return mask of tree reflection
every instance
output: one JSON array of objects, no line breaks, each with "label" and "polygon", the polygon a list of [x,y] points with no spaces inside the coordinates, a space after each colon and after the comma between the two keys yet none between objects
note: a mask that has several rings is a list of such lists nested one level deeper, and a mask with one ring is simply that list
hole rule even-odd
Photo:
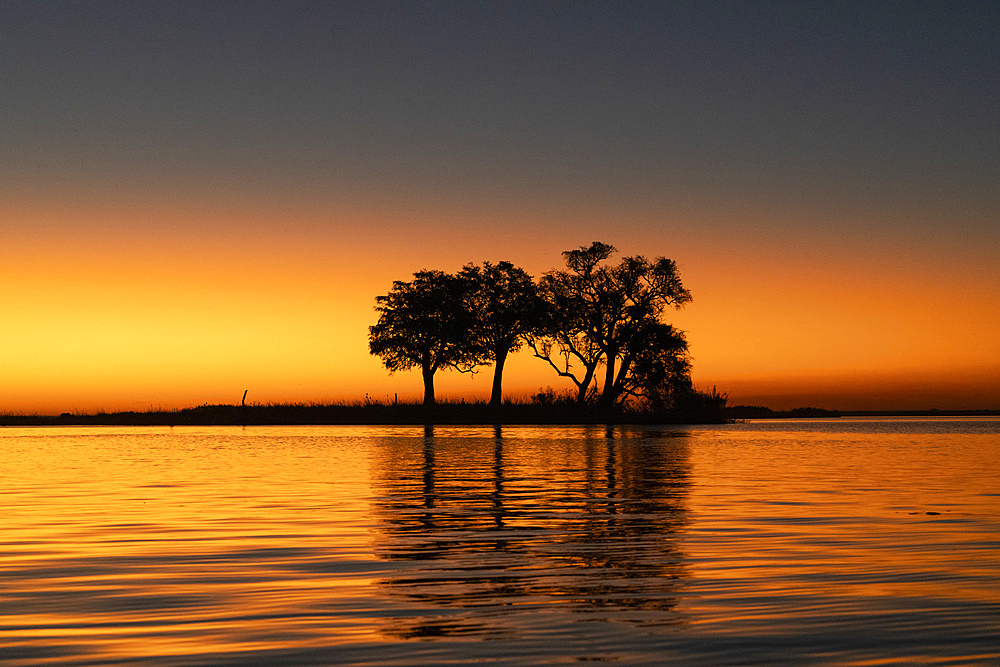
[{"label": "tree reflection", "polygon": [[676,584],[685,573],[676,538],[685,525],[685,501],[689,477],[686,439],[670,433],[568,429],[545,432],[497,428],[472,430],[437,430],[437,435],[388,441],[380,449],[382,459],[375,467],[377,537],[374,548],[379,558],[398,562],[394,574],[379,583],[409,611],[390,623],[386,633],[399,637],[505,633],[532,622],[534,613],[557,613],[568,617],[656,624],[677,622]]}]

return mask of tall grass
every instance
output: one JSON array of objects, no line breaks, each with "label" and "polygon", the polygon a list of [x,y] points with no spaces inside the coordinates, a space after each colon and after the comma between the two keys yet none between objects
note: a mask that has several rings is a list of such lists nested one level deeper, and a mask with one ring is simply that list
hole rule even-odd
[{"label": "tall grass", "polygon": [[723,423],[724,395],[694,393],[691,398],[669,409],[650,410],[639,407],[627,407],[604,413],[591,405],[580,405],[568,394],[558,394],[547,388],[533,395],[506,400],[498,409],[484,401],[444,401],[428,406],[418,403],[380,401],[370,397],[354,402],[232,405],[226,404],[209,404],[176,410],[157,410],[86,414],[63,413],[59,416],[17,415],[0,415],[0,425],[304,425],[309,424],[324,425],[527,424],[664,423]]}]

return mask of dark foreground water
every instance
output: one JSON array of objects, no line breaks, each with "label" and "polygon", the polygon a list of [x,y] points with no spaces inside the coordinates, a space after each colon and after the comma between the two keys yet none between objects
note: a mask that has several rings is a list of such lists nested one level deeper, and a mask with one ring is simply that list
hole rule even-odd
[{"label": "dark foreground water", "polygon": [[0,664],[62,665],[124,662],[150,664],[527,664],[605,661],[620,664],[1000,664],[1000,420],[853,420],[841,419],[680,428],[454,428],[270,427],[168,428],[0,428]]}]

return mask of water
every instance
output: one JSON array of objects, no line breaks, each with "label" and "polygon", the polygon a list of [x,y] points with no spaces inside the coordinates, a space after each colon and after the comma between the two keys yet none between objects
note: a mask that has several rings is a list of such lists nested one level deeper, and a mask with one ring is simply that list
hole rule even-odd
[{"label": "water", "polygon": [[0,661],[4,664],[469,664],[559,664],[601,660],[618,664],[1000,664],[1000,419],[851,420],[841,419],[662,429],[565,427],[457,428],[278,427],[160,428],[0,428]]}]

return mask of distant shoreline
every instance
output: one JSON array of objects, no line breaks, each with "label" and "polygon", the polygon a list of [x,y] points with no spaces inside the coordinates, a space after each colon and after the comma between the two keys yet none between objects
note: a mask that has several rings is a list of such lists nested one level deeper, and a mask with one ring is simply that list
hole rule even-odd
[{"label": "distant shoreline", "polygon": [[731,419],[761,419],[816,418],[861,417],[953,417],[1000,416],[1000,409],[929,409],[907,410],[830,410],[819,408],[805,407],[782,411],[777,411],[761,406],[740,406],[725,407],[725,415]]},{"label": "distant shoreline", "polygon": [[716,424],[749,419],[799,419],[853,417],[961,417],[1000,416],[1000,409],[956,410],[929,409],[921,410],[829,410],[818,408],[800,408],[779,412],[762,406],[729,406],[718,412],[695,414],[672,411],[654,412],[625,412],[613,415],[602,414],[591,406],[583,407],[571,404],[543,405],[532,403],[507,403],[498,410],[483,403],[439,403],[429,407],[419,404],[388,404],[369,402],[352,404],[332,404],[206,405],[175,410],[163,410],[84,413],[63,413],[59,415],[0,414],[0,426],[119,426],[326,425],[494,425],[647,424]]}]

